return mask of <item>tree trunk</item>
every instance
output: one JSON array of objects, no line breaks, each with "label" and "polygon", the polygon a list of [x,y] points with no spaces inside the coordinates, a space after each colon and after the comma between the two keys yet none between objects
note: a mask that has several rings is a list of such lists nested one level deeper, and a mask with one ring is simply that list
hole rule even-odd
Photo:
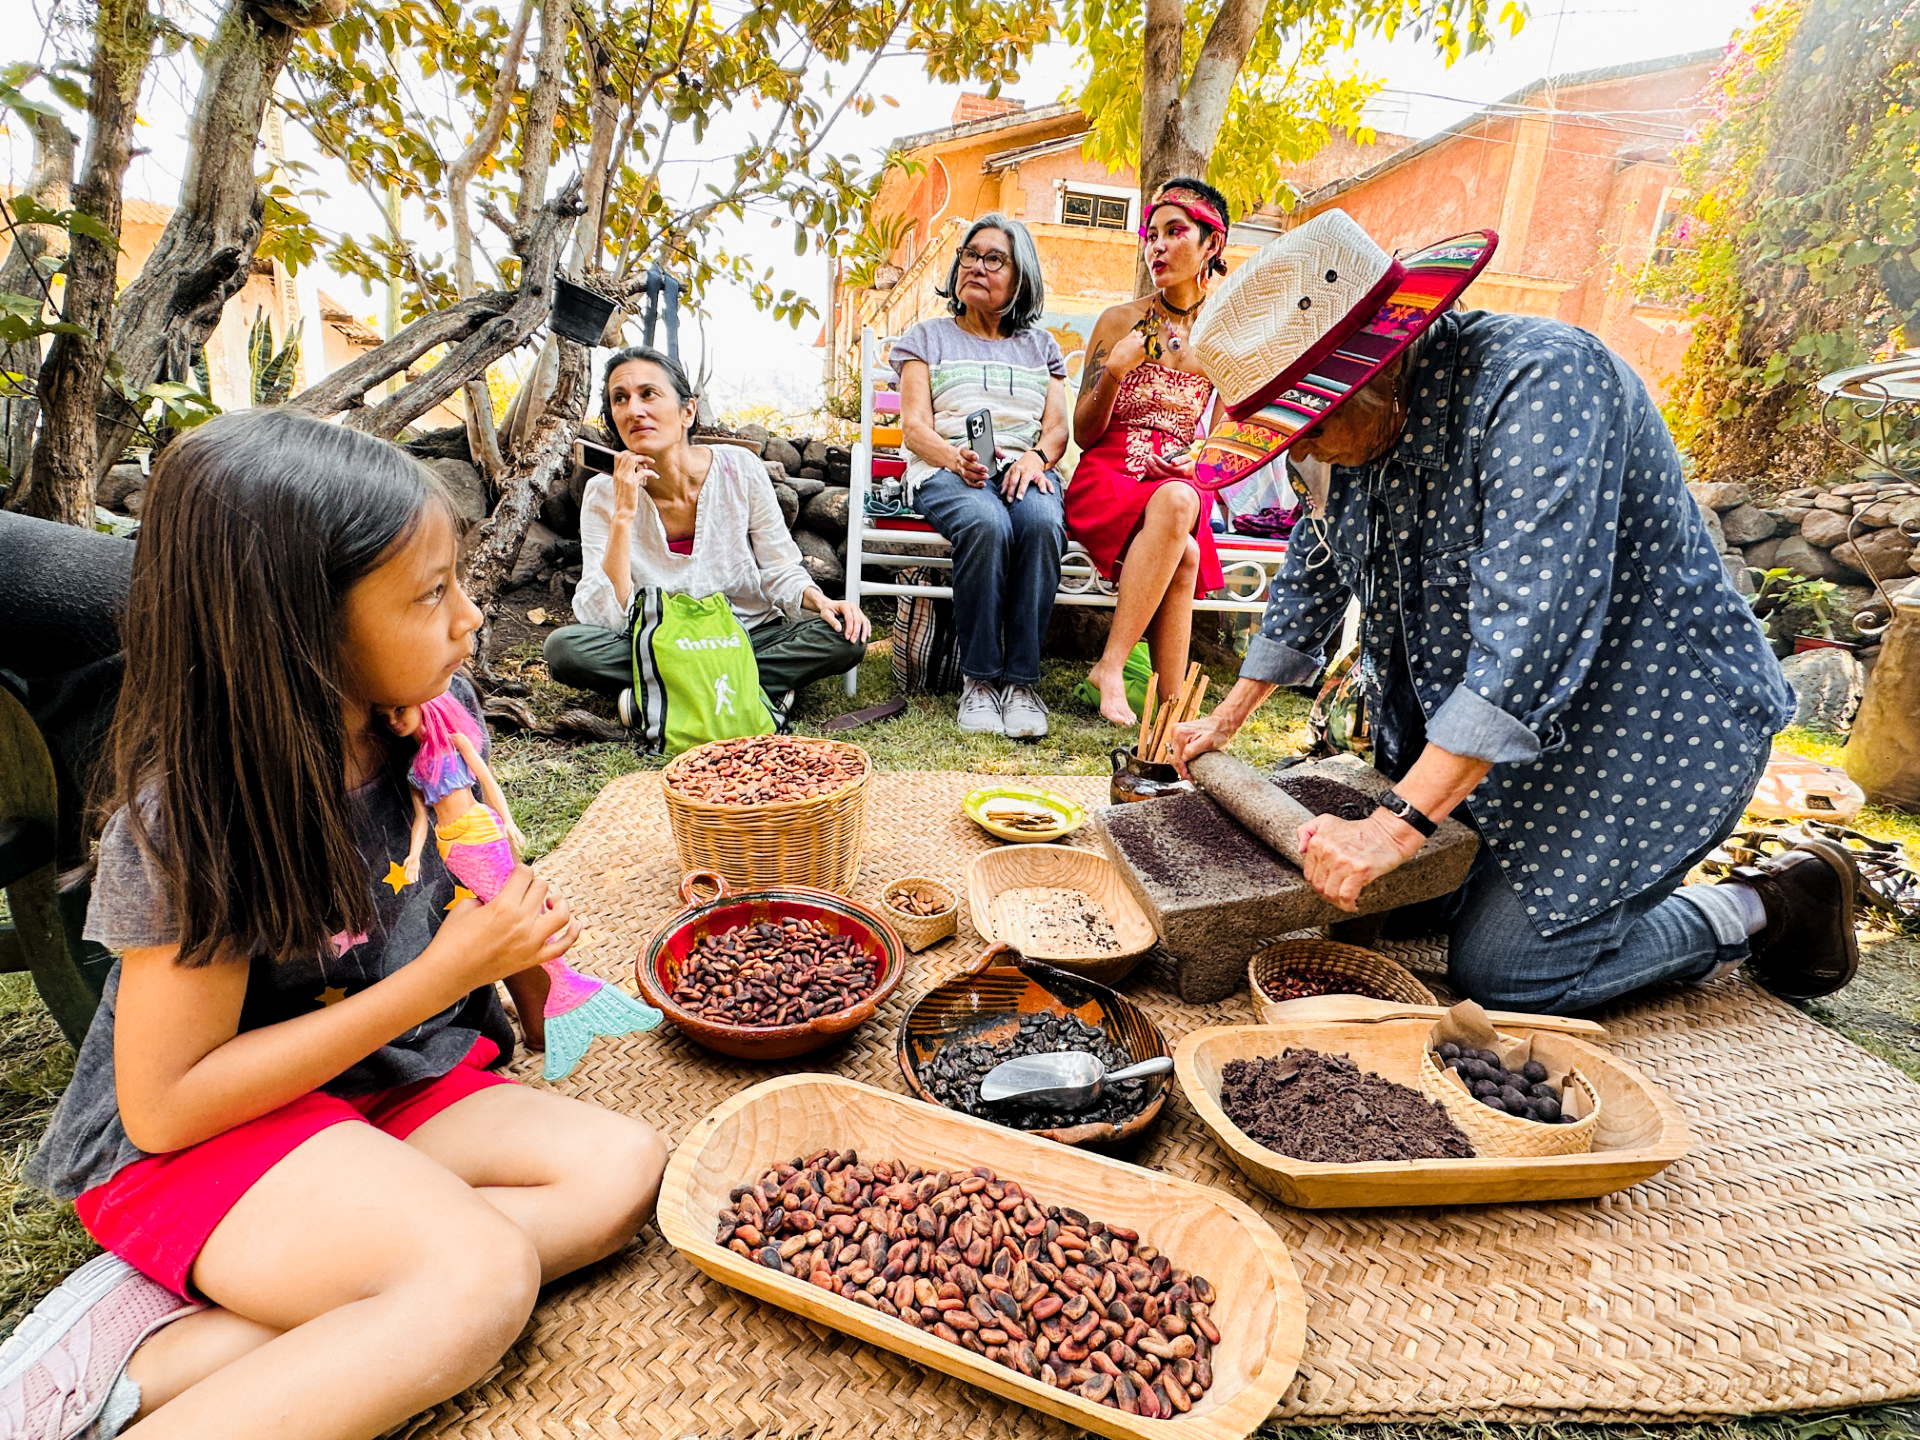
[{"label": "tree trunk", "polygon": [[62,318],[79,332],[54,336],[40,370],[37,391],[43,415],[28,480],[16,507],[38,517],[89,526],[93,520],[97,412],[104,386],[109,352],[107,338],[114,297],[124,175],[130,160],[137,102],[157,31],[144,0],[99,0],[94,30],[95,47],[90,74],[90,122],[86,169],[73,194],[73,209],[101,224],[110,240],[74,233],[66,265]]},{"label": "tree trunk", "polygon": [[[243,0],[230,0],[204,53],[201,88],[188,135],[188,165],[179,203],[138,277],[123,291],[113,317],[112,350],[132,388],[141,390],[157,378],[187,376],[193,355],[218,325],[225,302],[245,285],[262,231],[263,204],[256,179],[255,152],[276,80],[291,51],[296,31]],[[102,406],[95,476],[102,475],[120,457],[140,418],[120,396],[110,393]]]},{"label": "tree trunk", "polygon": [[[1147,0],[1144,47],[1140,170],[1143,224],[1145,204],[1165,181],[1179,176],[1204,177],[1240,71],[1245,63],[1265,12],[1264,0],[1226,0],[1205,37],[1191,76],[1182,77],[1182,34],[1185,25],[1184,0]],[[1137,268],[1136,294],[1145,294],[1152,284],[1143,256]]]},{"label": "tree trunk", "polygon": [[564,338],[556,341],[559,374],[547,404],[533,424],[525,460],[513,466],[503,482],[500,501],[478,532],[465,564],[464,589],[487,617],[475,642],[475,671],[486,681],[493,675],[487,650],[494,604],[512,571],[527,530],[556,480],[567,474],[573,437],[585,413],[589,389],[586,348]]},{"label": "tree trunk", "polygon": [[[18,382],[0,380],[0,466],[4,466],[4,479],[24,485],[29,466],[39,409],[29,377],[37,377],[43,358],[41,338],[34,336],[13,346],[0,348],[0,373],[23,377]],[[50,225],[15,225],[15,243],[0,266],[0,292],[35,297],[49,296],[49,278],[65,248],[65,233]],[[62,210],[68,207],[73,177],[75,139],[56,116],[40,116],[34,123],[35,159],[25,192],[47,209]]]}]

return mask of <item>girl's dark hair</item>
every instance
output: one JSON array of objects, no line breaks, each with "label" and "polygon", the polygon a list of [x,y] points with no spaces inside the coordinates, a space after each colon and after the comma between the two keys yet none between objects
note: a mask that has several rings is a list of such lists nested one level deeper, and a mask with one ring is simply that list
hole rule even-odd
[{"label": "girl's dark hair", "polygon": [[[1189,190],[1207,200],[1230,226],[1232,222],[1230,207],[1221,191],[1201,180],[1191,177],[1176,177],[1165,182],[1158,193],[1177,188]],[[1223,244],[1221,253],[1216,255],[1207,267],[1212,273],[1223,275],[1227,273]],[[1193,217],[1196,224],[1212,233],[1226,235],[1201,219]],[[1151,211],[1142,220],[1150,218]]]},{"label": "girl's dark hair", "polygon": [[975,220],[956,249],[943,286],[936,286],[935,293],[946,300],[949,313],[959,317],[966,308],[956,295],[961,254],[982,230],[999,228],[1008,238],[1014,280],[1008,304],[1000,318],[1002,336],[1012,336],[1037,324],[1044,310],[1044,283],[1037,248],[1030,233],[1023,223],[993,211]]},{"label": "girl's dark hair", "polygon": [[110,810],[125,806],[135,842],[158,870],[179,936],[179,963],[204,966],[229,944],[242,958],[326,954],[331,934],[375,929],[371,879],[355,842],[337,618],[347,592],[415,531],[429,505],[452,507],[432,472],[391,443],[285,410],[261,409],[218,417],[175,440],[155,466],[134,557],[124,633],[127,673],[113,729]]},{"label": "girl's dark hair", "polygon": [[693,402],[697,393],[681,364],[664,352],[645,346],[628,346],[617,351],[609,357],[603,372],[601,417],[611,443],[615,448],[625,449],[625,442],[613,420],[610,398],[611,379],[616,370],[627,363],[642,361],[655,365],[665,373],[681,405]]}]

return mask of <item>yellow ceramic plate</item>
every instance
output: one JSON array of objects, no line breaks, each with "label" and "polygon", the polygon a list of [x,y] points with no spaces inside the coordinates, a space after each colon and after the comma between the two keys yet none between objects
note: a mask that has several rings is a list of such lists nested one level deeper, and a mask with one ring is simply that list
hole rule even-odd
[{"label": "yellow ceramic plate", "polygon": [[[1013,786],[994,786],[977,789],[966,796],[963,805],[968,816],[997,838],[1013,842],[1050,842],[1072,833],[1085,823],[1087,813],[1078,803],[1059,793],[1031,787]],[[1015,829],[997,819],[997,815],[1045,809],[1058,817],[1058,826],[1037,830]]]}]

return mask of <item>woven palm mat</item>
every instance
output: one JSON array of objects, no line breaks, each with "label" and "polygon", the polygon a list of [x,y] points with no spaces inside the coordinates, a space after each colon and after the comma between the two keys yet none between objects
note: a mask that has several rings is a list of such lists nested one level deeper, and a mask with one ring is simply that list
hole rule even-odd
[{"label": "woven palm mat", "polygon": [[[1920,1393],[1920,1089],[1880,1062],[1746,983],[1679,991],[1606,1015],[1614,1048],[1667,1084],[1695,1129],[1695,1151],[1652,1181],[1599,1201],[1454,1209],[1303,1212],[1280,1207],[1247,1184],[1177,1092],[1136,1160],[1231,1192],[1265,1214],[1291,1249],[1310,1304],[1302,1372],[1277,1413],[1280,1419],[1398,1420],[1471,1416],[1520,1420],[1673,1418],[1873,1403]],[[408,1435],[859,1436],[1067,1437],[1067,1426],[718,1285],[648,1230],[624,1254],[547,1292],[522,1340],[488,1381],[414,1422]],[[822,1069],[901,1091],[892,1036],[909,1003],[979,949],[963,908],[960,936],[911,960],[907,978],[878,1017],[840,1048],[767,1067],[709,1054],[667,1027],[628,1041],[598,1044],[563,1090],[646,1119],[676,1140],[729,1094],[786,1069]],[[636,947],[675,907],[677,871],[655,774],[615,780],[541,867],[588,925],[573,961],[628,986]],[[857,895],[873,902],[885,881],[910,872],[960,882],[969,859],[993,843],[961,816],[960,797],[988,777],[944,773],[877,775]],[[1124,983],[1173,1040],[1199,1025],[1252,1021],[1246,994],[1207,1008],[1182,1005],[1150,966]],[[1039,781],[1089,804],[1103,801],[1107,781],[1082,777]],[[1233,1263],[1212,1255],[1185,1259],[1202,1268]]]}]

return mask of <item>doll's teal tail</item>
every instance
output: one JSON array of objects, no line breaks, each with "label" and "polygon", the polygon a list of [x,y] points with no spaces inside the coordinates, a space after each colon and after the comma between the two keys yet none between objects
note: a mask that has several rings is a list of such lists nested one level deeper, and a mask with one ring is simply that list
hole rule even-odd
[{"label": "doll's teal tail", "polygon": [[576,1068],[594,1039],[649,1031],[663,1020],[662,1013],[614,986],[584,975],[557,960],[545,966],[553,981],[545,1008],[545,1060],[543,1073],[548,1082],[564,1078]]}]

